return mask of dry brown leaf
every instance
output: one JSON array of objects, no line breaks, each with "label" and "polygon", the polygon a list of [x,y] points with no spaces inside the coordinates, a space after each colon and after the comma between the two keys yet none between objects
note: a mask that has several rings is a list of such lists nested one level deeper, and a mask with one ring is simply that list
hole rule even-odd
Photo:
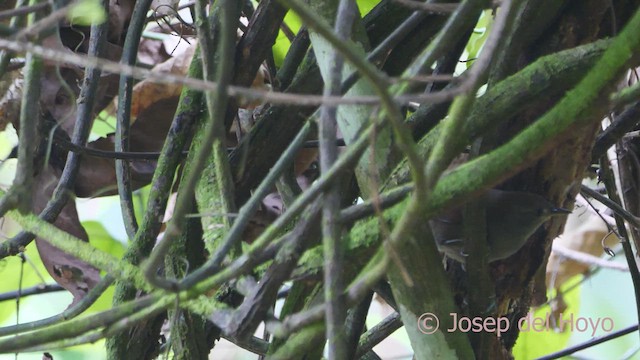
[{"label": "dry brown leaf", "polygon": [[[153,81],[143,80],[134,86],[132,94],[133,98],[131,108],[132,123],[139,120],[143,112],[147,111],[150,107],[166,101],[171,101],[177,104],[177,99],[180,95],[182,88],[182,84],[161,84]],[[170,73],[176,75],[186,75],[192,58],[195,51],[195,44],[187,48],[181,54],[155,66],[153,71]],[[175,109],[173,111],[166,113],[154,112],[154,118],[150,120],[157,122],[171,122]],[[106,110],[109,114],[115,114],[119,102],[115,98]]]},{"label": "dry brown leaf", "polygon": [[138,62],[145,64],[154,64],[161,63],[168,60],[171,56],[166,50],[165,46],[161,40],[155,39],[143,38],[139,44],[138,53]]},{"label": "dry brown leaf", "polygon": [[[92,197],[107,196],[117,194],[117,185],[115,167],[115,160],[101,157],[91,157],[87,156],[82,159],[76,179],[74,190],[77,197]],[[150,183],[156,166],[156,161],[152,160],[138,160],[134,161],[130,161],[131,169],[131,179],[133,190],[138,189]],[[111,135],[105,138],[101,138],[88,144],[88,148],[105,151],[114,151],[114,136]],[[133,150],[136,151],[157,151],[158,147],[151,150]]]},{"label": "dry brown leaf", "polygon": [[[71,255],[66,253],[52,245],[44,239],[38,237],[35,242],[44,266],[55,281],[70,292],[73,296],[72,306],[86,296],[87,292],[93,288],[100,279],[99,270],[83,261]],[[48,166],[34,178],[33,211],[37,213],[41,212],[50,198],[59,180],[60,172]],[[80,223],[74,199],[70,199],[53,224],[60,229],[84,241],[88,241],[88,235]]]},{"label": "dry brown leaf", "polygon": [[[132,115],[132,124],[130,130],[130,152],[156,152],[161,150],[176,110],[182,86],[176,85],[159,84],[148,81],[142,81],[134,86],[133,90]],[[115,159],[85,156],[81,164],[76,181],[75,192],[78,197],[106,196],[117,193],[115,167]],[[156,166],[156,160],[130,160],[132,187],[137,189],[150,183]],[[155,67],[154,70],[170,72],[176,74],[186,74],[195,50],[194,46],[180,56],[171,59]],[[86,147],[104,151],[114,151],[114,134],[89,143]],[[107,110],[114,114],[117,107],[117,99],[114,99]]]}]

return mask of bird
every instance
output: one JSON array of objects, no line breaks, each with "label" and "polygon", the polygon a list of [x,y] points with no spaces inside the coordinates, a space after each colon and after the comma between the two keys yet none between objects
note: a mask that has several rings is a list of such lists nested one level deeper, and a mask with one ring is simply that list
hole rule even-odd
[{"label": "bird", "polygon": [[[488,263],[504,259],[516,253],[539,227],[551,217],[569,214],[571,211],[554,205],[543,197],[535,194],[526,192],[491,189],[477,199],[479,205],[484,207],[485,213],[488,248]],[[461,208],[456,208],[431,219],[429,223],[435,240],[440,251],[450,258],[464,264],[468,255],[464,250],[464,219]]]}]

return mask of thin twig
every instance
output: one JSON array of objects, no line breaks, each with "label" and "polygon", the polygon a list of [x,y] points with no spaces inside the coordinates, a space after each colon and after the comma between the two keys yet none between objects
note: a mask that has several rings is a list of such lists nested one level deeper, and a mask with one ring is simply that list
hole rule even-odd
[{"label": "thin twig", "polygon": [[299,259],[308,248],[318,243],[318,227],[320,219],[321,201],[317,198],[308,208],[296,224],[294,229],[286,236],[286,242],[279,250],[272,263],[258,283],[251,288],[240,306],[234,312],[225,311],[215,312],[210,318],[226,333],[241,338],[254,333],[260,322],[264,320],[269,311],[273,308],[278,294],[278,290],[282,285],[289,278]]},{"label": "thin twig", "polygon": [[[456,44],[461,37],[465,34],[470,22],[475,22],[482,10],[483,6],[481,1],[464,1],[455,11],[447,21],[436,37],[431,43],[412,63],[403,73],[402,77],[408,78],[428,72],[436,61],[446,54],[447,50]],[[416,85],[404,83],[394,87],[404,94]],[[463,93],[469,90],[468,88],[462,91]]]},{"label": "thin twig", "polygon": [[[9,68],[12,58],[14,54],[10,51],[4,50],[6,51],[0,51],[0,77],[3,77]],[[21,16],[16,16],[12,18],[9,24],[9,28],[13,29],[17,29],[25,27],[27,15],[23,15]],[[15,4],[15,9],[23,8],[29,5],[29,0],[17,0]]]},{"label": "thin twig", "polygon": [[[98,68],[86,68],[82,87],[78,98],[83,100],[78,105],[76,118],[70,144],[79,147],[85,146],[91,130],[93,113],[101,72]],[[58,183],[55,188],[51,198],[39,215],[41,219],[51,222],[55,220],[69,199],[72,190],[79,170],[80,154],[69,153]],[[104,47],[108,23],[92,25],[88,53],[92,56],[101,57]],[[9,249],[7,253],[11,253],[29,244],[35,237],[31,234],[23,232],[2,245]],[[105,11],[108,11],[108,1],[104,1]]]},{"label": "thin twig", "polygon": [[[0,336],[11,335],[29,331],[34,331],[48,326],[67,321],[76,317],[81,314],[98,300],[98,299],[107,289],[113,282],[114,278],[110,276],[106,276],[95,286],[79,301],[63,311],[62,313],[43,319],[11,326],[4,327],[0,328]],[[48,285],[52,288],[55,288],[55,286]],[[65,290],[63,288],[59,287],[61,290]],[[58,290],[49,290],[53,292]]]},{"label": "thin twig", "polygon": [[562,258],[564,258],[578,262],[589,266],[593,266],[615,270],[625,272],[629,272],[629,267],[626,265],[615,263],[590,254],[568,248],[559,244],[554,242],[552,246],[552,251]]},{"label": "thin twig", "polygon": [[42,59],[32,54],[27,55],[23,95],[20,110],[20,125],[18,151],[18,161],[15,178],[12,187],[12,192],[15,192],[18,197],[18,209],[23,212],[31,210],[32,188],[34,173],[34,166],[35,148],[38,143],[38,136],[37,132],[40,115],[40,90],[41,92],[40,80],[42,72],[43,63]]},{"label": "thin twig", "polygon": [[[350,43],[343,41],[336,36],[325,22],[316,18],[312,10],[299,0],[279,0],[298,14],[308,26],[320,34],[355,67],[361,72],[363,77],[369,80],[380,99],[384,111],[382,115],[386,116],[397,140],[395,145],[406,155],[411,171],[412,178],[415,184],[414,200],[403,215],[394,231],[390,240],[391,244],[397,241],[402,241],[407,238],[408,232],[414,229],[413,224],[421,216],[419,206],[424,206],[424,202],[417,199],[424,199],[427,186],[425,175],[422,170],[423,162],[416,150],[416,146],[410,131],[403,124],[404,119],[398,108],[397,103],[393,100],[389,91],[388,82],[385,76],[380,74],[374,66],[361,57]],[[378,263],[377,272],[370,277],[371,280],[377,276],[382,276],[386,269],[387,261],[383,260]],[[363,296],[366,292],[364,288],[359,288],[360,291],[352,292],[353,295]],[[400,263],[396,264],[401,267]]]},{"label": "thin twig", "polygon": [[[96,329],[106,326],[124,318],[126,320],[136,313],[145,313],[150,306],[158,302],[159,295],[148,296],[97,314],[71,320],[61,324],[57,324],[43,329],[28,333],[0,339],[0,352],[6,352],[18,350],[63,339],[72,339],[79,336]],[[101,332],[104,338],[105,333]]]},{"label": "thin twig", "polygon": [[[207,108],[210,117],[203,130],[203,136],[201,140],[201,146],[193,159],[189,172],[181,186],[174,210],[173,216],[167,227],[164,237],[151,254],[144,271],[147,279],[157,287],[174,290],[178,289],[177,283],[157,276],[157,271],[173,240],[179,236],[185,220],[184,216],[192,209],[192,200],[196,186],[212,150],[216,172],[215,177],[218,194],[224,212],[231,213],[236,211],[234,196],[233,183],[230,177],[230,169],[225,144],[224,115],[227,108],[228,94],[225,90],[232,78],[233,72],[233,60],[239,9],[235,2],[230,0],[225,0],[220,3],[221,19],[220,39],[218,45],[217,52],[220,59],[215,69],[215,77],[218,85],[215,93],[209,92],[205,93]],[[199,18],[197,22],[200,35],[198,38],[202,57],[203,76],[206,81],[214,77],[214,65],[211,57],[213,41],[205,11],[205,1],[199,0],[196,5],[196,13]],[[225,218],[225,223],[227,227],[232,223],[231,218]]]},{"label": "thin twig", "polygon": [[252,217],[258,209],[265,196],[271,191],[277,180],[293,161],[305,139],[312,130],[312,123],[308,122],[301,130],[271,169],[267,175],[254,192],[251,197],[242,207],[238,213],[238,217],[235,219],[231,228],[227,234],[224,241],[216,250],[210,261],[211,266],[215,267],[219,267],[231,248],[241,240],[241,236],[244,232]]},{"label": "thin twig", "polygon": [[[348,354],[345,321],[347,312],[344,302],[344,251],[341,241],[341,228],[337,217],[340,205],[339,184],[333,182],[325,192],[322,211],[322,232],[324,259],[324,298],[326,305],[326,329],[325,333],[328,343],[328,360],[347,358]],[[338,150],[336,145],[337,121],[337,108],[325,104],[320,110],[319,133],[320,146],[319,151],[321,173],[328,171],[336,161],[338,154]],[[357,10],[357,6],[353,0],[339,0],[334,29],[337,38],[346,42],[351,36],[351,31]],[[339,51],[335,50],[328,53],[329,71],[324,77],[325,83],[323,95],[332,96],[340,94],[344,58]]]},{"label": "thin twig", "polygon": [[426,167],[428,182],[429,187],[433,187],[438,179],[454,157],[458,155],[459,151],[464,145],[465,139],[459,139],[460,128],[462,127],[476,99],[476,92],[482,84],[482,78],[486,76],[492,59],[500,40],[510,12],[511,4],[511,0],[505,0],[496,19],[492,30],[483,48],[481,55],[470,70],[468,76],[461,87],[466,89],[465,93],[455,99],[451,106],[448,122],[446,121],[439,140],[434,147],[429,157]]},{"label": "thin twig", "polygon": [[411,0],[393,0],[393,1],[413,10],[418,10],[426,12],[435,13],[443,13],[445,14],[454,12],[460,5],[459,3],[428,3]]},{"label": "thin twig", "polygon": [[[135,237],[128,247],[123,259],[134,264],[139,264],[144,258],[148,257],[155,243],[161,227],[163,214],[165,213],[168,199],[173,185],[176,169],[186,153],[183,150],[200,114],[202,96],[200,92],[185,88],[182,92],[175,115],[163,146],[151,183],[151,188],[144,216]],[[188,70],[189,76],[202,77],[202,68],[200,60],[194,59]],[[125,288],[118,288],[116,294],[120,293]]]},{"label": "thin twig", "polygon": [[349,359],[358,358],[355,356],[358,346],[361,335],[366,331],[366,322],[368,314],[370,310],[374,295],[374,291],[370,291],[370,293],[357,305],[349,310],[348,315],[345,322],[347,343],[347,348],[348,352],[347,355]]},{"label": "thin twig", "polygon": [[636,324],[620,330],[611,333],[604,336],[598,337],[593,338],[580,344],[575,345],[554,353],[537,358],[536,360],[550,360],[559,359],[565,357],[574,353],[609,341],[620,337],[629,334],[638,330],[639,326],[640,325]]},{"label": "thin twig", "polygon": [[8,211],[8,216],[17,222],[23,229],[47,240],[52,245],[69,254],[79,258],[91,265],[110,274],[115,277],[133,282],[138,287],[142,289],[148,290],[149,286],[144,279],[140,270],[133,265],[125,261],[121,261],[112,255],[103,251],[97,249],[88,243],[62,230],[30,213],[25,215],[16,210]]},{"label": "thin twig", "polygon": [[626,133],[634,129],[638,123],[638,119],[640,116],[640,101],[636,101],[635,103],[631,104],[626,108],[620,114],[615,116],[615,118],[608,127],[603,130],[597,137],[592,152],[592,161],[596,162],[599,158],[605,154],[608,149],[612,146]]},{"label": "thin twig", "polygon": [[57,26],[60,21],[66,17],[70,8],[74,5],[72,3],[54,11],[26,28],[22,30],[15,35],[15,39],[19,40],[30,39],[38,38],[40,34],[49,29],[55,26]]},{"label": "thin twig", "polygon": [[617,203],[609,198],[601,194],[585,185],[582,185],[580,191],[585,195],[593,198],[609,208],[616,214],[620,216],[636,228],[640,230],[640,218],[637,217],[630,213]]},{"label": "thin twig", "polygon": [[[5,49],[16,52],[25,52],[34,54],[48,60],[55,62],[86,67],[96,67],[104,71],[157,83],[174,84],[181,84],[197,90],[206,91],[217,91],[217,83],[189,78],[183,76],[146,69],[142,67],[123,64],[108,60],[91,57],[62,50],[47,48],[29,43],[16,41],[0,38],[0,49]],[[229,96],[238,97],[243,101],[250,103],[257,101],[269,102],[273,104],[279,104],[309,106],[317,106],[325,104],[332,105],[377,105],[381,102],[378,96],[353,96],[347,97],[337,96],[327,97],[319,95],[284,93],[239,86],[227,86],[227,92]],[[461,92],[458,88],[452,90],[429,94],[406,94],[393,97],[394,104],[407,104],[411,102],[430,103],[437,103],[449,101]]]},{"label": "thin twig", "polygon": [[[57,128],[54,138],[54,143],[64,150],[86,156],[93,157],[113,159],[132,160],[158,160],[163,152],[156,151],[136,151],[122,152],[101,150],[84,146],[77,145],[69,141],[66,137],[60,136]],[[318,140],[308,140],[301,146],[304,148],[318,148]],[[178,150],[171,153],[177,155],[181,158],[188,156],[189,150]],[[345,146],[344,139],[336,139],[336,146]],[[189,99],[195,96],[194,92],[190,92],[183,97]],[[178,112],[176,118],[187,117],[187,114]],[[230,153],[236,150],[236,147],[227,147],[226,150]],[[176,149],[176,146],[172,146],[172,149]],[[173,128],[179,125],[172,125]],[[168,130],[170,135],[172,130]],[[186,126],[189,124],[180,124]]]},{"label": "thin twig", "polygon": [[297,13],[308,26],[312,28],[322,36],[342,54],[345,58],[348,61],[362,73],[362,76],[368,79],[372,83],[374,90],[377,94],[384,109],[389,122],[398,138],[397,145],[400,149],[407,157],[413,171],[413,175],[417,190],[421,189],[424,176],[422,173],[422,162],[415,149],[415,143],[409,131],[403,125],[403,117],[397,104],[390,95],[388,83],[386,76],[382,74],[370,63],[365,60],[356,50],[350,41],[343,41],[337,37],[327,23],[317,18],[311,9],[300,0],[279,0]]},{"label": "thin twig", "polygon": [[[617,226],[628,267],[629,267],[631,280],[632,280],[635,297],[636,307],[636,312],[640,319],[640,271],[636,264],[636,260],[626,227],[622,216],[616,213],[615,216]],[[609,199],[614,203],[621,205],[621,200],[616,190],[614,175],[606,157],[601,157],[600,165],[602,172],[602,179],[606,189]],[[640,17],[640,10],[638,10],[636,16]]]},{"label": "thin twig", "polygon": [[36,285],[32,287],[19,290],[2,293],[0,293],[0,302],[9,300],[14,299],[20,294],[20,297],[24,297],[32,295],[42,294],[52,292],[62,291],[66,289],[57,284],[45,284],[43,285]]},{"label": "thin twig", "polygon": [[[381,67],[390,51],[409,35],[427,16],[424,12],[414,12],[396,28],[379,44],[367,56],[367,60],[379,67]],[[342,89],[342,93],[346,93],[356,82],[360,77],[360,73],[357,71],[353,71],[343,82]]]},{"label": "thin twig", "polygon": [[359,358],[362,356],[397,330],[402,327],[402,320],[398,312],[395,312],[388,316],[379,323],[374,326],[361,336],[355,358]]},{"label": "thin twig", "polygon": [[[309,188],[298,197],[285,213],[278,217],[252,244],[250,248],[245,252],[244,256],[249,258],[256,257],[258,253],[268,246],[278,233],[292,220],[302,212],[303,208],[323,192],[331,182],[335,180],[342,171],[352,166],[360,157],[366,148],[368,143],[368,136],[373,130],[382,126],[381,120],[364,130],[362,135],[353,143],[351,144],[333,166],[330,171],[324,174]],[[191,274],[184,278],[180,285],[180,289],[186,289],[191,287],[202,280],[215,274],[221,270],[218,265],[210,259],[205,265]],[[202,286],[207,286],[207,284],[202,284]]]},{"label": "thin twig", "polygon": [[0,12],[0,20],[2,20],[28,14],[30,13],[39,11],[48,8],[50,4],[48,2],[44,2],[35,5],[29,6],[25,6],[17,7],[14,9],[5,10]]},{"label": "thin twig", "polygon": [[[116,125],[115,150],[120,152],[129,150],[130,131],[133,81],[133,77],[123,74],[120,75],[118,98],[118,105],[116,113]],[[127,161],[116,160],[115,165],[117,185],[123,221],[125,226],[126,233],[130,239],[134,238],[138,228],[133,202],[130,165]],[[151,4],[152,0],[142,0],[136,2],[132,13],[125,40],[121,62],[124,65],[135,65],[137,58],[137,54],[141,36],[145,23],[145,16]]]},{"label": "thin twig", "polygon": [[376,214],[376,206],[381,210],[389,208],[403,200],[404,200],[413,189],[413,184],[407,184],[393,189],[380,195],[377,199],[371,199],[359,204],[351,206],[345,209],[341,210],[339,218],[342,223],[346,226],[360,219]]},{"label": "thin twig", "polygon": [[627,87],[620,91],[611,95],[611,100],[617,108],[618,107],[623,106],[632,102],[640,101],[640,82],[634,83],[634,85]]}]

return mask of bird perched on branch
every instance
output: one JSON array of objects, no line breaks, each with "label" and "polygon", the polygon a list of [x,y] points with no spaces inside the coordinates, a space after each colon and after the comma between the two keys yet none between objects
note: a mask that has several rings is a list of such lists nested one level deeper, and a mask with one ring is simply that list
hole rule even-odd
[{"label": "bird perched on branch", "polygon": [[[523,192],[491,189],[478,199],[479,205],[484,207],[485,212],[488,247],[488,263],[506,258],[517,252],[537,229],[552,216],[566,215],[572,211],[563,208],[557,207],[539,195]],[[457,208],[430,220],[431,229],[439,249],[449,257],[464,264],[468,255],[464,250],[464,219],[461,208]]]}]

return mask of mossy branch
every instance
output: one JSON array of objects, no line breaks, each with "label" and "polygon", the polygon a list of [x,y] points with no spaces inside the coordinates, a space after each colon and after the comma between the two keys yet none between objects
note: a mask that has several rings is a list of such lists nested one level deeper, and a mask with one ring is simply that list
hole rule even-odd
[{"label": "mossy branch", "polygon": [[120,260],[109,254],[102,251],[49,223],[42,220],[33,214],[23,214],[15,210],[10,210],[7,215],[18,223],[24,230],[34,234],[67,253],[74,256],[119,279],[132,282],[137,288],[147,290],[151,288],[145,280],[139,268],[127,262]]}]

